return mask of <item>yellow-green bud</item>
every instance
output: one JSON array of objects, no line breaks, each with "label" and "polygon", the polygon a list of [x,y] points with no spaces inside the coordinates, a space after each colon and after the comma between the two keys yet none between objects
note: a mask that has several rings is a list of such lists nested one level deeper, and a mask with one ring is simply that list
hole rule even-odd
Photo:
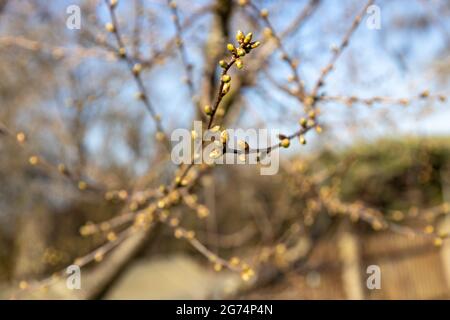
[{"label": "yellow-green bud", "polygon": [[137,63],[133,66],[133,69],[132,70],[134,74],[138,74],[140,73],[142,69],[142,65],[138,63]]},{"label": "yellow-green bud", "polygon": [[245,37],[244,33],[240,30],[238,30],[236,34],[236,39],[238,42],[242,42],[243,41]]},{"label": "yellow-green bud", "polygon": [[228,65],[226,61],[225,60],[221,60],[220,59],[219,64],[222,68],[226,68]]},{"label": "yellow-green bud", "polygon": [[238,69],[242,69],[244,65],[242,60],[241,59],[237,59],[236,61],[236,65]]},{"label": "yellow-green bud", "polygon": [[304,100],[304,104],[307,106],[312,106],[314,103],[314,98],[311,96],[307,96]]},{"label": "yellow-green bud", "polygon": [[246,44],[250,43],[250,42],[252,39],[252,34],[251,32],[247,34],[244,39],[244,43]]},{"label": "yellow-green bud", "polygon": [[222,94],[227,94],[229,92],[231,85],[229,82],[227,83],[225,83],[222,89]]},{"label": "yellow-green bud", "polygon": [[252,50],[253,49],[257,48],[261,43],[260,42],[260,41],[257,41],[255,42],[251,45]]},{"label": "yellow-green bud", "polygon": [[284,138],[280,143],[282,147],[287,148],[290,146],[290,140],[288,138]]},{"label": "yellow-green bud", "polygon": [[214,133],[218,132],[220,129],[220,125],[216,125],[209,130],[213,133]]},{"label": "yellow-green bud", "polygon": [[241,150],[246,151],[250,150],[249,149],[249,145],[246,141],[242,140],[239,140],[238,142],[238,146]]},{"label": "yellow-green bud", "polygon": [[266,18],[267,18],[269,13],[267,9],[263,8],[265,9],[262,9],[260,12],[261,17]]},{"label": "yellow-green bud", "polygon": [[124,47],[120,47],[118,51],[120,57],[123,58],[126,56],[126,49]]},{"label": "yellow-green bud", "polygon": [[206,105],[204,108],[204,111],[206,115],[210,115],[212,114],[212,110],[210,105]]},{"label": "yellow-green bud", "polygon": [[244,56],[246,54],[244,49],[242,48],[238,48],[237,51],[237,55],[240,56]]},{"label": "yellow-green bud", "polygon": [[227,44],[227,48],[230,52],[234,52],[235,50],[235,48],[233,44],[229,43]]},{"label": "yellow-green bud", "polygon": [[228,75],[226,74],[221,77],[223,78],[221,78],[224,83],[227,83],[231,81],[231,77]]},{"label": "yellow-green bud", "polygon": [[229,136],[227,131],[225,130],[221,132],[220,139],[223,144],[225,144],[228,140]]},{"label": "yellow-green bud", "polygon": [[304,118],[302,118],[299,120],[299,124],[303,127],[305,128],[307,125],[307,120]]},{"label": "yellow-green bud", "polygon": [[306,141],[303,135],[301,135],[300,134],[299,139],[300,144],[305,145],[306,143]]},{"label": "yellow-green bud", "polygon": [[113,24],[111,23],[106,23],[105,28],[108,32],[114,32],[115,30],[115,28]]},{"label": "yellow-green bud", "polygon": [[142,92],[137,92],[135,96],[136,98],[136,99],[140,100],[144,100],[145,98],[145,94]]}]

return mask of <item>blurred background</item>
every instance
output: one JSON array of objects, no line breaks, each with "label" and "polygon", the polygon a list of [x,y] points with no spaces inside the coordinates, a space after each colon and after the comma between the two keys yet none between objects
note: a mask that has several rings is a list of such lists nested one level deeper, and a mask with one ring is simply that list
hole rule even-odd
[{"label": "blurred background", "polygon": [[[450,244],[447,240],[450,229],[450,112],[448,98],[450,91],[450,2],[443,0],[385,1],[368,1],[295,0],[209,1],[120,0],[112,8],[109,1],[80,1],[0,0],[0,298],[115,299],[204,299],[208,298],[301,299],[446,299],[450,297]],[[232,87],[221,103],[214,122],[225,128],[271,128],[288,135],[296,131],[301,117],[315,120],[302,145],[295,137],[288,149],[280,150],[280,171],[274,176],[260,176],[259,165],[194,166],[183,189],[170,190],[171,183],[180,173],[163,144],[175,128],[191,129],[193,119],[207,120],[202,107],[214,103],[221,71],[218,61],[230,56],[225,45],[235,42],[236,30],[251,32],[261,45],[243,58],[244,69],[231,68]],[[69,290],[65,283],[67,265],[81,265],[81,290]],[[367,268],[373,264],[381,269],[381,289],[369,290]],[[73,4],[80,10],[80,28],[69,28],[67,22],[74,12],[66,9]],[[371,28],[369,19],[380,17],[380,28]]]}]

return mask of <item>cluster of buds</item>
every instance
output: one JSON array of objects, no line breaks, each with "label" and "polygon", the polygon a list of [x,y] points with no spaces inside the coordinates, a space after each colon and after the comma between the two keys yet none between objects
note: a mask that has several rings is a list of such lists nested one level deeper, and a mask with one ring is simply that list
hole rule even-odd
[{"label": "cluster of buds", "polygon": [[240,29],[236,34],[236,39],[239,44],[239,48],[235,48],[232,44],[227,44],[227,49],[231,51],[232,52],[237,54],[237,56],[243,56],[248,53],[253,49],[257,48],[260,44],[260,42],[258,41],[253,41],[252,43],[252,38],[253,34],[250,32],[245,35]]},{"label": "cluster of buds", "polygon": [[105,193],[105,200],[109,201],[116,200],[125,201],[128,197],[129,195],[127,191],[123,189],[122,190],[118,190],[108,191]]},{"label": "cluster of buds", "polygon": [[195,232],[191,230],[186,230],[183,228],[179,227],[174,230],[174,235],[176,239],[179,239],[184,238],[188,240],[193,240],[195,237]]},{"label": "cluster of buds", "polygon": [[237,257],[232,257],[228,262],[230,266],[240,269],[241,276],[242,280],[246,281],[246,282],[250,280],[255,276],[255,272],[254,271],[247,263],[243,262]]},{"label": "cluster of buds", "polygon": [[[157,207],[160,209],[169,208],[180,203],[181,199],[181,195],[178,191],[174,190],[161,199],[157,202]],[[184,183],[182,178],[180,182],[178,182],[177,178],[175,183],[180,183],[182,186]]]},{"label": "cluster of buds", "polygon": [[227,50],[232,53],[232,60],[228,62],[224,60],[220,60],[219,63],[220,67],[223,69],[220,81],[221,81],[220,90],[218,101],[216,109],[212,108],[208,105],[204,106],[204,111],[207,116],[213,116],[216,112],[219,104],[223,96],[224,96],[230,91],[231,87],[231,76],[227,74],[230,67],[234,64],[236,64],[237,69],[241,69],[245,66],[241,58],[247,54],[251,52],[251,50],[256,48],[260,45],[260,41],[252,41],[253,34],[251,32],[246,35],[240,30],[236,34],[236,39],[239,44],[237,47],[231,43],[227,43]]},{"label": "cluster of buds", "polygon": [[[236,34],[236,39],[239,44],[239,47],[235,47],[234,45],[230,43],[227,45],[227,49],[232,53],[236,59],[235,63],[238,69],[242,69],[244,65],[242,60],[240,58],[251,52],[251,50],[256,48],[260,45],[260,41],[252,41],[253,34],[250,32],[245,35],[240,29]],[[222,59],[219,63],[222,68],[226,68],[228,64],[224,61]]]}]

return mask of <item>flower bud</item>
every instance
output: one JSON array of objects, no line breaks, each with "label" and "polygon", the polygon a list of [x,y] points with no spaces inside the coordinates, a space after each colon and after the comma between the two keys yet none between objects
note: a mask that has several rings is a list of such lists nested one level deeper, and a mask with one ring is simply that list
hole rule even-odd
[{"label": "flower bud", "polygon": [[261,45],[260,41],[255,41],[257,42],[254,42],[251,46],[252,49],[254,49]]},{"label": "flower bud", "polygon": [[210,105],[205,105],[204,107],[204,111],[206,115],[210,115],[212,114],[212,110]]},{"label": "flower bud", "polygon": [[238,48],[236,52],[237,52],[237,55],[241,57],[245,55],[246,53],[246,51],[242,48]]},{"label": "flower bud", "polygon": [[242,140],[239,140],[238,142],[238,146],[240,150],[247,151],[249,150],[249,145],[246,141]]},{"label": "flower bud", "polygon": [[126,56],[126,49],[124,47],[120,47],[118,51],[120,57],[123,58]]},{"label": "flower bud", "polygon": [[113,232],[109,232],[107,235],[107,240],[111,242],[113,242],[117,240],[117,235]]},{"label": "flower bud", "polygon": [[242,69],[244,65],[242,60],[241,59],[237,59],[236,61],[236,65],[238,69]]},{"label": "flower bud", "polygon": [[115,28],[113,24],[111,23],[106,23],[105,28],[108,32],[112,32],[111,33],[115,31]]},{"label": "flower bud", "polygon": [[226,144],[228,140],[229,136],[227,131],[225,129],[223,132],[222,130],[220,137],[220,141],[224,144]]},{"label": "flower bud", "polygon": [[267,9],[265,8],[260,11],[260,16],[264,18],[267,18],[269,13]]},{"label": "flower bud", "polygon": [[244,39],[244,43],[247,44],[251,42],[252,38],[252,34],[253,35],[251,32],[247,34]]},{"label": "flower bud", "polygon": [[156,140],[161,142],[165,140],[166,138],[165,134],[163,133],[165,132],[157,131],[156,134]]},{"label": "flower bud", "polygon": [[430,93],[429,90],[424,90],[420,95],[421,98],[425,98],[429,97]]},{"label": "flower bud", "polygon": [[39,160],[40,159],[36,156],[34,155],[30,157],[29,158],[29,162],[31,165],[35,165],[38,164]]},{"label": "flower bud", "polygon": [[290,140],[287,138],[283,139],[280,143],[280,145],[284,148],[288,148],[290,145]]},{"label": "flower bud", "polygon": [[133,73],[137,75],[138,74],[140,73],[142,69],[142,65],[138,63],[136,63],[133,67],[132,72],[133,70]]},{"label": "flower bud", "polygon": [[180,220],[178,218],[174,217],[170,219],[169,224],[171,227],[175,227],[179,226],[180,222]]},{"label": "flower bud", "polygon": [[235,50],[235,48],[233,44],[229,43],[227,45],[227,50],[231,51],[229,52],[234,52]]},{"label": "flower bud", "polygon": [[22,132],[18,132],[20,133],[17,133],[16,138],[19,143],[23,143],[26,139],[26,135]]},{"label": "flower bud", "polygon": [[234,266],[238,266],[240,263],[240,259],[237,257],[232,257],[229,262],[230,264]]},{"label": "flower bud", "polygon": [[308,120],[307,121],[307,127],[313,127],[315,125],[315,121],[311,119],[310,119]]},{"label": "flower bud", "polygon": [[307,96],[304,100],[304,104],[307,106],[312,106],[314,103],[314,98],[310,96]]},{"label": "flower bud", "polygon": [[225,68],[228,66],[227,62],[224,60],[220,60],[219,63],[220,67]]},{"label": "flower bud", "polygon": [[443,243],[443,239],[439,237],[438,237],[436,238],[435,238],[433,242],[434,246],[439,247],[441,247]]},{"label": "flower bud", "polygon": [[197,208],[197,216],[202,219],[202,218],[206,218],[210,214],[209,209],[205,206],[203,205],[199,205]]},{"label": "flower bud", "polygon": [[299,123],[304,129],[307,125],[307,120],[305,118],[301,118],[299,121]]},{"label": "flower bud", "polygon": [[78,182],[78,186],[79,190],[85,190],[87,187],[87,183],[84,181],[81,180]]},{"label": "flower bud", "polygon": [[195,232],[193,231],[187,231],[186,234],[186,238],[189,240],[193,240],[195,237]]},{"label": "flower bud", "polygon": [[299,139],[300,144],[305,145],[306,143],[306,141],[303,135],[301,135],[300,134]]},{"label": "flower bud", "polygon": [[174,232],[174,234],[175,238],[179,239],[183,237],[184,235],[184,233],[182,229],[180,228],[176,228]]},{"label": "flower bud", "polygon": [[57,166],[59,172],[62,174],[67,174],[68,171],[67,170],[64,164],[58,164],[58,168]]},{"label": "flower bud", "polygon": [[238,42],[242,42],[243,41],[245,37],[244,33],[240,30],[238,30],[236,35],[236,39]]},{"label": "flower bud", "polygon": [[241,277],[244,281],[248,282],[247,281],[251,280],[254,276],[255,275],[253,269],[249,268],[247,268],[242,271],[241,272]]},{"label": "flower bud", "polygon": [[221,79],[224,83],[229,83],[231,81],[231,77],[228,75],[226,74],[222,76]]},{"label": "flower bud", "polygon": [[231,85],[228,81],[227,83],[225,83],[222,89],[222,94],[227,94],[229,92]]}]

